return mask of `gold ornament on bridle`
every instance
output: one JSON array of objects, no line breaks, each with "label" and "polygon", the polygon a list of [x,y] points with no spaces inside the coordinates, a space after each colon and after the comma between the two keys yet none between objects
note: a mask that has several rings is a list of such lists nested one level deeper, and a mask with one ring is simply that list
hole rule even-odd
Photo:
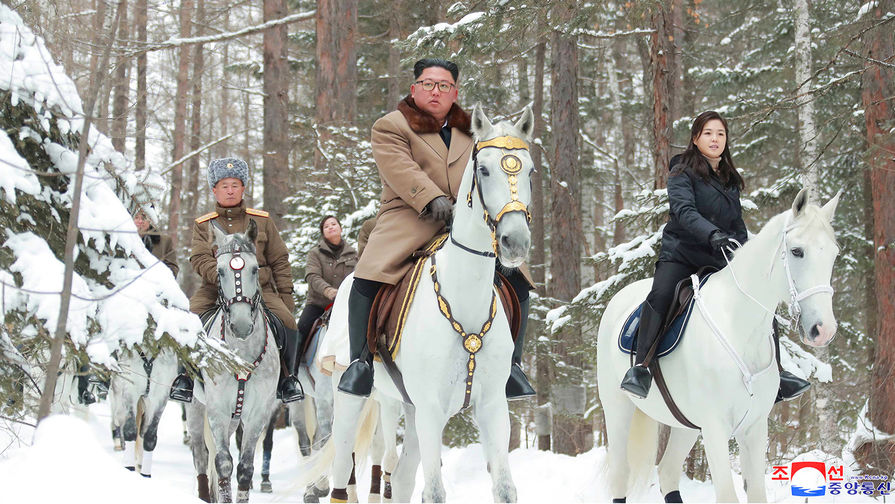
[{"label": "gold ornament on bridle", "polygon": [[[522,212],[530,224],[532,215],[524,203],[518,200],[518,175],[523,167],[522,161],[515,154],[505,151],[518,150],[529,150],[529,144],[520,138],[511,136],[502,136],[479,142],[475,145],[474,159],[477,163],[477,152],[485,148],[497,148],[502,150],[504,154],[500,162],[500,167],[508,176],[511,194],[511,202],[507,203],[497,214],[492,221],[483,201],[481,201],[485,220],[491,229],[492,245],[495,255],[498,250],[496,235],[496,227],[500,220],[505,214],[516,211]],[[477,188],[476,177],[474,177],[472,186],[467,196],[467,205],[472,208],[472,192]],[[481,200],[481,193],[479,188],[479,195]]]}]

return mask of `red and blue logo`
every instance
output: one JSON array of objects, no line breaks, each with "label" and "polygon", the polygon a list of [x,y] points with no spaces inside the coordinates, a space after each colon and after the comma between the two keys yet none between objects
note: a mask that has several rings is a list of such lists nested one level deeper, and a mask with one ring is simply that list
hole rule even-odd
[{"label": "red and blue logo", "polygon": [[773,466],[772,480],[784,481],[789,479],[792,495],[802,497],[813,497],[826,495],[828,482],[836,482],[837,489],[844,479],[843,465],[833,466],[827,466],[824,462],[810,461],[793,462],[788,466]]}]

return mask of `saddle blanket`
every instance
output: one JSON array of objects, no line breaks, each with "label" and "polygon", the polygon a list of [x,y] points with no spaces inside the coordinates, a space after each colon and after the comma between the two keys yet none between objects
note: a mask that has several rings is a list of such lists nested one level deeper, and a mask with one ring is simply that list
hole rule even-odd
[{"label": "saddle blanket", "polygon": [[[691,297],[682,313],[675,318],[666,328],[665,332],[661,338],[656,351],[656,357],[661,357],[670,353],[677,347],[681,340],[694,308],[694,301]],[[627,318],[618,339],[618,349],[625,354],[634,354],[636,347],[636,336],[638,332],[641,316],[642,304],[638,304],[636,308]],[[700,279],[700,287],[704,286],[705,282],[712,275],[708,275]],[[684,281],[692,282],[689,278]]]}]

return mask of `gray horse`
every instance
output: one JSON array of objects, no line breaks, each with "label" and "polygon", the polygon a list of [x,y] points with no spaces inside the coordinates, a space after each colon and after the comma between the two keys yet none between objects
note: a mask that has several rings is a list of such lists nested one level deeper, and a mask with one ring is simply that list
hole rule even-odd
[{"label": "gray horse", "polygon": [[[198,475],[199,497],[208,502],[213,497],[219,502],[232,502],[231,478],[233,465],[228,442],[238,426],[242,424],[243,432],[237,475],[237,502],[247,502],[252,479],[255,447],[276,405],[275,397],[280,364],[273,332],[266,318],[258,278],[258,268],[254,244],[258,231],[254,222],[250,221],[245,234],[227,235],[212,225],[218,251],[216,255],[221,304],[209,322],[206,331],[209,338],[220,338],[229,349],[244,362],[245,368],[237,373],[203,371],[204,386],[186,409],[194,463]],[[210,482],[207,472],[211,459],[213,469]]]}]

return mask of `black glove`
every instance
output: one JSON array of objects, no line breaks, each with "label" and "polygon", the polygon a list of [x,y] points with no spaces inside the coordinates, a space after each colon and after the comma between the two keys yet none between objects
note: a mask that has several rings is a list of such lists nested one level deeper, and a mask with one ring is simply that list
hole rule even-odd
[{"label": "black glove", "polygon": [[736,248],[736,244],[731,241],[732,235],[720,230],[714,230],[710,236],[709,241],[710,245],[714,250],[721,251],[725,246],[732,249]]},{"label": "black glove", "polygon": [[422,213],[421,216],[425,219],[433,221],[442,221],[447,224],[451,223],[453,206],[448,198],[444,196],[438,196],[427,204]]}]

